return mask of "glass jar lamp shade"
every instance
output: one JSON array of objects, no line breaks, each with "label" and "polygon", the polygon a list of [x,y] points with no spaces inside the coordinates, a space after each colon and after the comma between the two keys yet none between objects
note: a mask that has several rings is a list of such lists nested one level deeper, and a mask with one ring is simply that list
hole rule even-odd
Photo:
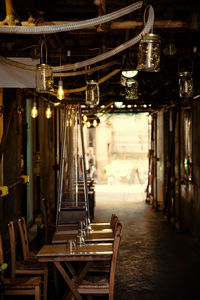
[{"label": "glass jar lamp shade", "polygon": [[126,81],[125,94],[125,99],[128,100],[134,100],[138,99],[138,84],[137,80],[133,79],[134,78],[130,78]]},{"label": "glass jar lamp shade", "polygon": [[142,37],[139,44],[138,60],[138,64],[136,69],[140,71],[153,72],[158,72],[160,69],[160,39],[158,35],[157,34],[149,33],[144,33],[146,34],[142,34]]},{"label": "glass jar lamp shade", "polygon": [[96,81],[92,80],[90,80],[86,82],[86,90],[85,95],[86,105],[95,106],[99,104],[100,93],[99,92],[99,85]]},{"label": "glass jar lamp shade", "polygon": [[50,65],[46,64],[39,64],[41,65],[37,65],[36,74],[36,91],[39,92],[45,92],[51,90],[52,90],[52,85],[53,81],[52,76],[52,69]]},{"label": "glass jar lamp shade", "polygon": [[193,95],[193,82],[192,73],[190,72],[185,71],[183,72],[179,72],[179,95],[181,98],[188,97],[192,97]]}]

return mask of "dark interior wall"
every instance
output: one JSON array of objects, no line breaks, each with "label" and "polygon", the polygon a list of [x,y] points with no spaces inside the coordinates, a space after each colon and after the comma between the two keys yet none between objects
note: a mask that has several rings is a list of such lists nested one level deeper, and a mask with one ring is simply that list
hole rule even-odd
[{"label": "dark interior wall", "polygon": [[200,129],[199,131],[200,123],[199,119],[200,113],[200,105],[197,101],[197,103],[193,103],[192,108],[192,145],[193,149],[192,154],[193,152],[192,159],[192,183],[186,186],[187,192],[188,197],[184,197],[184,215],[190,230],[200,237],[200,183],[200,154],[199,156],[200,150]]},{"label": "dark interior wall", "polygon": [[[183,230],[187,230],[200,238],[200,157],[200,142],[199,144],[200,136],[200,132],[199,128],[200,124],[199,118],[200,114],[200,103],[193,103],[186,106],[182,106],[179,112],[179,108],[173,108],[164,113],[164,159],[165,173],[163,185],[164,185],[164,204],[163,202],[164,212],[170,222],[177,227],[181,227]],[[187,155],[186,146],[185,124],[186,120],[186,116],[189,112],[191,123],[190,122],[191,129],[189,134],[191,139],[192,153],[192,176],[190,177],[185,170],[184,162]],[[174,164],[173,161],[173,156],[174,158]]]},{"label": "dark interior wall", "polygon": [[57,186],[56,185],[56,146],[55,148],[56,142],[56,132],[55,128],[56,120],[55,122],[56,114],[54,108],[55,107],[51,107],[52,111],[52,116],[49,120],[45,116],[45,111],[47,107],[47,103],[43,101],[40,101],[40,108],[39,129],[39,133],[40,155],[40,198],[45,197],[48,199],[50,208],[52,213],[52,217],[55,217],[56,211]]},{"label": "dark interior wall", "polygon": [[2,152],[3,156],[3,185],[10,187],[8,195],[0,198],[1,206],[0,217],[1,231],[7,231],[7,225],[9,221],[15,219],[23,214],[24,204],[27,201],[24,197],[24,189],[23,184],[15,184],[19,181],[22,174],[22,153],[23,155],[22,137],[23,117],[24,119],[23,110],[24,110],[23,105],[22,96],[20,92],[15,89],[4,89],[3,99],[3,104],[4,114],[3,137],[1,147]]},{"label": "dark interior wall", "polygon": [[[7,225],[10,220],[15,220],[22,215],[26,217],[27,207],[27,195],[26,191],[27,185],[19,182],[22,175],[27,174],[26,163],[27,139],[26,106],[27,96],[26,91],[18,89],[4,89],[4,116],[3,114],[4,122],[3,130],[5,138],[5,147],[1,148],[3,151],[3,185],[8,186],[9,190],[8,196],[0,197],[0,231],[5,232],[8,238],[8,232]],[[32,182],[33,197],[31,197],[33,204],[33,215],[40,213],[41,215],[41,207],[40,202],[42,197],[47,197],[49,201],[52,212],[55,216],[56,198],[57,194],[56,189],[56,176],[55,159],[56,155],[55,144],[55,123],[56,125],[54,110],[52,106],[53,114],[51,119],[47,119],[45,115],[45,111],[48,103],[40,99],[38,100],[39,108],[39,115],[37,119],[32,120],[31,132],[33,141],[31,149],[27,150],[32,152],[33,159],[32,162],[32,167],[33,171]],[[36,156],[39,157],[39,168],[36,162]],[[27,100],[32,102],[31,97]]]}]

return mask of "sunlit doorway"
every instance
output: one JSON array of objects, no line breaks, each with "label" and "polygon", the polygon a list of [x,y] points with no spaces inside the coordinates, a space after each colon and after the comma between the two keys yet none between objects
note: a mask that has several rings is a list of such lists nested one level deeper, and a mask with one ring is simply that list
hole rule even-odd
[{"label": "sunlit doorway", "polygon": [[146,190],[148,182],[148,160],[149,138],[149,132],[148,113],[139,113],[137,114],[108,114],[101,117],[99,125],[93,128],[87,129],[85,142],[87,154],[91,149],[95,158],[95,170],[92,176],[94,176],[96,180],[96,185],[95,189],[96,195],[96,211],[103,206],[104,207],[110,206],[116,209],[122,205],[133,202],[145,201],[146,195]]}]

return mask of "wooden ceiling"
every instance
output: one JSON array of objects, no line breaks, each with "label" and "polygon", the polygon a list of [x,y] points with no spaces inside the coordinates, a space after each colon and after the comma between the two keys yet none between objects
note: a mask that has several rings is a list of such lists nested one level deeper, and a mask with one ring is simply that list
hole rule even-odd
[{"label": "wooden ceiling", "polygon": [[[139,96],[138,100],[125,100],[125,93],[123,88],[120,83],[120,72],[100,85],[101,100],[99,105],[107,105],[112,102],[121,101],[125,104],[124,112],[133,112],[143,110],[160,109],[168,105],[172,105],[180,100],[178,93],[178,62],[180,58],[187,56],[191,58],[194,63],[193,67],[195,94],[200,94],[200,77],[199,73],[200,63],[200,27],[199,13],[200,5],[199,1],[171,0],[153,1],[145,1],[142,8],[120,19],[113,21],[106,25],[75,31],[44,35],[32,35],[6,34],[0,33],[0,55],[7,57],[26,57],[39,58],[41,51],[41,42],[45,41],[48,51],[48,63],[57,67],[60,63],[64,64],[73,63],[90,58],[114,48],[135,36],[140,32],[143,27],[143,17],[146,6],[150,4],[153,6],[155,14],[154,33],[160,34],[161,42],[161,67],[159,73],[155,73],[139,72],[136,78],[139,85]],[[36,25],[50,24],[54,21],[60,22],[75,21],[90,19],[106,13],[112,12],[133,3],[133,1],[127,0],[120,1],[114,0],[42,0],[38,1],[28,0],[15,0],[13,5],[15,16],[21,26],[27,22],[31,15]],[[133,65],[137,66],[137,61],[138,43],[136,45],[110,59],[100,63],[95,66],[114,60],[117,62],[113,66],[99,71],[93,74],[94,78],[98,80],[117,68],[122,68],[123,63],[130,59]],[[83,86],[87,78],[87,75],[63,78],[65,88],[70,89]],[[84,103],[84,92],[69,95],[69,101],[79,101]],[[6,9],[5,4],[1,3],[0,16],[2,22],[6,15]],[[169,45],[173,45],[174,53],[170,56]],[[119,111],[113,105],[113,111]],[[125,26],[124,21],[129,21]]]}]

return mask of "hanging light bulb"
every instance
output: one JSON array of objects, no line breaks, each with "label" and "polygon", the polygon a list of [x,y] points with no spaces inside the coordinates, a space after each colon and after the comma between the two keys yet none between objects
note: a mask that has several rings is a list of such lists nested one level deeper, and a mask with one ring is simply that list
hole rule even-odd
[{"label": "hanging light bulb", "polygon": [[90,128],[91,125],[89,120],[86,124],[88,129],[89,128]]},{"label": "hanging light bulb", "polygon": [[90,107],[95,106],[99,104],[100,95],[99,90],[99,86],[98,82],[97,82],[93,80],[90,80],[86,82],[86,93],[85,91],[86,104],[92,106]]},{"label": "hanging light bulb", "polygon": [[96,127],[98,124],[96,119],[94,120],[93,121],[93,127]]},{"label": "hanging light bulb", "polygon": [[57,98],[57,99],[62,100],[64,99],[64,92],[63,85],[63,81],[60,79],[58,82]]},{"label": "hanging light bulb", "polygon": [[31,116],[32,118],[36,118],[38,115],[38,111],[36,101],[34,101],[33,104],[31,111]]},{"label": "hanging light bulb", "polygon": [[149,33],[144,33],[146,34],[142,34],[142,37],[139,44],[138,60],[138,64],[136,69],[140,71],[153,72],[158,72],[160,69],[159,64],[160,66],[160,39],[158,35],[157,34]]},{"label": "hanging light bulb", "polygon": [[50,105],[48,105],[46,110],[45,113],[47,119],[50,119],[52,116],[52,111]]},{"label": "hanging light bulb", "polygon": [[87,116],[85,114],[83,117],[83,121],[86,122],[87,120]]}]

